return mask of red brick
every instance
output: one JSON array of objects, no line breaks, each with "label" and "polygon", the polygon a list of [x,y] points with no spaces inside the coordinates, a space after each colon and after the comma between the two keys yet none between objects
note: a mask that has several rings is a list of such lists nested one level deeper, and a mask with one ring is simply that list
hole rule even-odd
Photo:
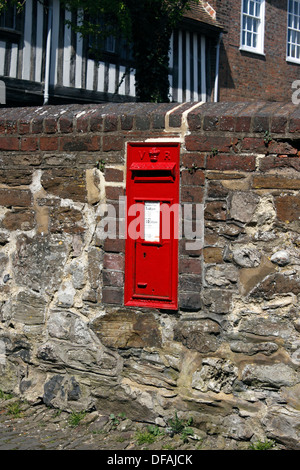
[{"label": "red brick", "polygon": [[31,133],[30,132],[30,126],[31,128],[30,122],[24,121],[20,121],[19,124],[19,133],[22,135]]},{"label": "red brick", "polygon": [[124,188],[123,187],[115,186],[106,186],[106,195],[107,199],[116,200],[120,198],[118,197],[124,196],[125,192]]},{"label": "red brick", "polygon": [[103,151],[119,151],[123,149],[124,139],[122,136],[117,135],[109,136],[104,136],[103,139]]},{"label": "red brick", "polygon": [[73,131],[73,117],[71,116],[63,115],[59,120],[59,126],[60,132],[64,133],[68,133]]},{"label": "red brick", "polygon": [[202,270],[201,265],[201,260],[198,258],[180,258],[179,261],[179,273],[184,274],[201,274]]},{"label": "red brick", "polygon": [[67,151],[98,151],[100,148],[100,138],[97,136],[82,135],[78,135],[71,137],[67,136],[65,137],[61,137],[59,146],[60,150]]},{"label": "red brick", "polygon": [[105,304],[109,304],[122,305],[123,303],[123,293],[122,289],[118,288],[106,287],[102,289],[102,302]]},{"label": "red brick", "polygon": [[300,171],[300,159],[297,155],[297,157],[291,157],[285,156],[287,157],[279,156],[267,156],[259,160],[260,167],[258,168],[262,171],[266,171],[277,168],[293,168],[298,171]]},{"label": "red brick", "polygon": [[51,151],[58,150],[58,137],[54,136],[42,136],[44,137],[40,137],[40,150],[47,151]]},{"label": "red brick", "polygon": [[273,113],[271,121],[271,127],[270,129],[271,133],[284,133],[286,132],[289,114],[293,112],[295,109],[295,105],[292,103],[286,103],[286,104]]},{"label": "red brick", "polygon": [[123,182],[124,180],[124,174],[123,170],[118,169],[114,168],[105,168],[105,180],[109,182]]},{"label": "red brick", "polygon": [[0,137],[0,150],[5,150],[12,151],[19,150],[19,141],[18,137]]},{"label": "red brick", "polygon": [[189,202],[200,203],[203,201],[204,193],[204,189],[203,187],[191,186],[182,186],[181,189],[181,202]]},{"label": "red brick", "polygon": [[214,171],[210,172],[209,170],[206,174],[206,178],[209,180],[227,180],[238,179],[242,179],[246,177],[246,175],[238,171],[236,172],[229,172],[231,173],[224,171],[226,172],[218,171],[219,172]]},{"label": "red brick", "polygon": [[202,284],[202,280],[201,276],[197,275],[192,275],[189,274],[185,275],[181,275],[179,279],[179,291],[191,292],[199,292],[201,284]]},{"label": "red brick", "polygon": [[296,119],[297,118],[292,118],[294,119],[291,119],[289,127],[289,131],[292,133],[299,133],[300,131],[300,118]]},{"label": "red brick", "polygon": [[123,239],[116,238],[114,239],[106,238],[104,242],[104,251],[109,252],[124,253],[125,251],[125,240]]},{"label": "red brick", "polygon": [[289,132],[294,133],[299,133],[300,131],[300,112],[299,107],[295,107],[295,111],[294,112],[290,117],[289,128]]},{"label": "red brick", "polygon": [[[235,119],[234,115],[237,113],[237,109],[240,109],[240,105],[236,110],[236,105],[233,103],[219,102],[217,103],[209,103],[204,107],[201,106],[200,110],[204,113],[203,126],[203,130],[209,130],[207,131],[218,130],[224,130],[233,131],[235,126]],[[220,126],[222,122],[222,127]]]},{"label": "red brick", "polygon": [[114,115],[106,115],[104,121],[104,126],[103,128],[104,132],[109,132],[116,131],[118,126],[118,116]]},{"label": "red brick", "polygon": [[220,119],[220,124],[219,126],[220,130],[225,131],[229,131],[233,132],[235,128],[235,117],[231,116],[221,116]]},{"label": "red brick", "polygon": [[34,151],[38,149],[38,139],[35,137],[25,137],[21,139],[21,150],[26,151]]},{"label": "red brick", "polygon": [[123,272],[117,271],[113,271],[103,270],[103,285],[106,286],[122,287],[124,284],[124,276]]},{"label": "red brick", "polygon": [[[182,309],[186,310],[197,311],[201,309],[202,304],[200,294],[197,292],[179,292],[179,307]],[[175,336],[175,340],[177,341],[178,340]]]},{"label": "red brick", "polygon": [[0,117],[0,134],[5,134],[6,127],[5,126],[5,119],[4,117]]},{"label": "red brick", "polygon": [[283,116],[272,116],[271,127],[270,131],[272,132],[270,133],[284,133],[286,132],[287,122],[288,122],[287,117]]},{"label": "red brick", "polygon": [[297,147],[296,146],[297,144],[295,143],[295,147],[291,144],[288,142],[271,142],[268,149],[270,154],[278,154],[293,155],[297,155],[298,151]]},{"label": "red brick", "polygon": [[220,117],[220,121],[219,126],[220,130],[233,132],[235,130],[236,124],[236,119],[239,113],[247,106],[246,103],[236,103],[230,102],[232,103],[227,103],[227,106],[225,106],[223,112],[221,112]]},{"label": "red brick", "polygon": [[203,130],[208,131],[218,130],[219,128],[219,115],[214,115],[213,113],[209,115],[205,115],[203,119]]},{"label": "red brick", "polygon": [[221,198],[225,198],[228,194],[229,190],[225,187],[223,185],[220,181],[215,181],[213,180],[209,182],[207,190],[207,197],[210,198],[218,199]]},{"label": "red brick", "polygon": [[192,185],[203,186],[205,181],[205,178],[204,171],[200,170],[194,170],[190,169],[192,170],[182,170],[181,175],[181,179],[182,185]]},{"label": "red brick", "polygon": [[49,116],[44,119],[44,132],[47,133],[53,133],[57,132],[57,119]]},{"label": "red brick", "polygon": [[32,121],[32,133],[35,134],[42,133],[43,131],[43,118],[40,116],[36,116]]},{"label": "red brick", "polygon": [[238,143],[238,139],[235,137],[227,137],[213,136],[197,135],[193,134],[187,136],[185,141],[186,141],[186,150],[205,152],[210,152],[216,149],[219,152],[227,152]]},{"label": "red brick", "polygon": [[102,113],[102,109],[98,111],[100,112],[98,113],[93,113],[90,118],[90,130],[91,132],[95,132],[102,131],[103,127],[103,123],[104,119]]},{"label": "red brick", "polygon": [[123,255],[114,253],[105,253],[104,255],[103,264],[103,268],[106,269],[114,270],[119,271],[124,271],[125,264]]},{"label": "red brick", "polygon": [[9,134],[15,134],[17,131],[18,126],[18,122],[17,119],[11,118],[9,119],[7,119],[5,125],[6,129],[6,133]]},{"label": "red brick", "polygon": [[265,143],[263,138],[246,137],[242,140],[241,145],[241,150],[244,151],[251,151],[255,152],[264,153],[267,151]]},{"label": "red brick", "polygon": [[185,168],[190,169],[195,167],[196,168],[205,168],[205,154],[201,153],[186,153],[181,156],[181,163]]},{"label": "red brick", "polygon": [[121,116],[121,129],[124,130],[131,130],[133,127],[133,116],[125,114]]},{"label": "red brick", "polygon": [[76,123],[76,128],[77,132],[85,133],[89,131],[89,122],[90,124],[89,116],[86,114],[84,114],[77,118]]},{"label": "red brick", "polygon": [[236,120],[236,124],[235,128],[236,132],[249,132],[251,127],[251,117],[249,116],[239,116]]},{"label": "red brick", "polygon": [[260,133],[269,131],[270,127],[270,115],[262,115],[260,116],[258,115],[253,117],[252,130],[254,132],[260,132]]},{"label": "red brick", "polygon": [[256,163],[255,162],[255,156],[252,155],[242,156],[234,154],[230,155],[226,154],[220,154],[216,155],[208,155],[207,157],[206,168],[209,170],[218,170],[225,171],[223,170],[239,171],[237,170],[246,171],[254,171]]},{"label": "red brick", "polygon": [[248,104],[245,108],[243,108],[239,114],[236,119],[236,123],[235,130],[237,132],[250,132],[252,123],[252,119],[253,117],[263,105],[262,103],[254,103],[256,102]]}]

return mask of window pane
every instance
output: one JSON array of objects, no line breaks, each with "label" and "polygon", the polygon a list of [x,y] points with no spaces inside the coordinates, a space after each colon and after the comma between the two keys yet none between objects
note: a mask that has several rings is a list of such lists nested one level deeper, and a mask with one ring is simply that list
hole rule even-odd
[{"label": "window pane", "polygon": [[253,17],[254,13],[254,2],[252,1],[250,1],[250,6],[249,11],[250,15],[252,15]]},{"label": "window pane", "polygon": [[295,58],[295,47],[292,43],[291,48],[291,57],[294,58]]},{"label": "window pane", "polygon": [[251,33],[247,33],[247,46],[251,47],[251,35],[252,37]]},{"label": "window pane", "polygon": [[256,3],[256,9],[255,14],[258,18],[260,15],[260,8],[261,4],[260,1]]},{"label": "window pane", "polygon": [[247,29],[248,31],[252,31],[253,22],[252,18],[248,17],[247,22]]},{"label": "window pane", "polygon": [[257,34],[253,34],[253,47],[256,48],[257,46]]},{"label": "window pane", "polygon": [[300,44],[300,0],[288,0],[288,21],[287,44],[287,57],[290,58],[299,60],[300,58],[299,54]]},{"label": "window pane", "polygon": [[105,45],[104,47],[107,52],[111,52],[111,53],[115,52],[115,40],[114,36],[111,35],[107,37],[105,41]]}]

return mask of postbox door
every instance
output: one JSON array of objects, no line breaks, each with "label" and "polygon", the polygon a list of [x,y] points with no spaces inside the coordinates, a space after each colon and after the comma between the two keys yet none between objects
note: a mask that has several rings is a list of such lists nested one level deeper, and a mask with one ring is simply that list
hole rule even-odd
[{"label": "postbox door", "polygon": [[128,144],[127,168],[127,185],[126,194],[127,198],[126,223],[127,228],[125,278],[125,304],[129,305],[167,309],[177,309],[178,248],[178,212],[179,190],[179,145],[165,145],[157,147],[145,144]]}]

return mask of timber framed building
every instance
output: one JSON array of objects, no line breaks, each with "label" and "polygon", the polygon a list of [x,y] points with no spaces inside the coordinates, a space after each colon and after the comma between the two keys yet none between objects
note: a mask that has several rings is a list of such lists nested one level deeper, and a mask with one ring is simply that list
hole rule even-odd
[{"label": "timber framed building", "polygon": [[[77,22],[76,16],[62,7],[59,0],[50,0],[43,5],[37,0],[27,0],[22,14],[17,14],[12,7],[2,15],[0,22],[0,80],[4,81],[6,86],[6,105],[41,104],[104,102],[110,101],[119,102],[136,100],[134,70],[129,46],[123,41],[117,41],[110,37],[106,42],[100,61],[96,61],[89,52],[89,40],[73,32],[67,25],[67,21]],[[171,39],[170,58],[170,100],[174,102],[195,101],[209,101],[215,85],[216,47],[221,27],[201,3],[191,8],[183,19],[178,30],[174,31]]]}]

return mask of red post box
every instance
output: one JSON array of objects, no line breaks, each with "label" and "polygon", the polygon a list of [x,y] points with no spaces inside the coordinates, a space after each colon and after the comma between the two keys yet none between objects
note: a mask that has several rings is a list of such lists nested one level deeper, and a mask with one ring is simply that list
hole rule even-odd
[{"label": "red post box", "polygon": [[125,264],[125,305],[177,310],[178,268],[178,228],[179,206],[179,158],[180,144],[172,143],[156,145],[152,143],[129,143],[127,148],[126,211],[126,241]]}]

